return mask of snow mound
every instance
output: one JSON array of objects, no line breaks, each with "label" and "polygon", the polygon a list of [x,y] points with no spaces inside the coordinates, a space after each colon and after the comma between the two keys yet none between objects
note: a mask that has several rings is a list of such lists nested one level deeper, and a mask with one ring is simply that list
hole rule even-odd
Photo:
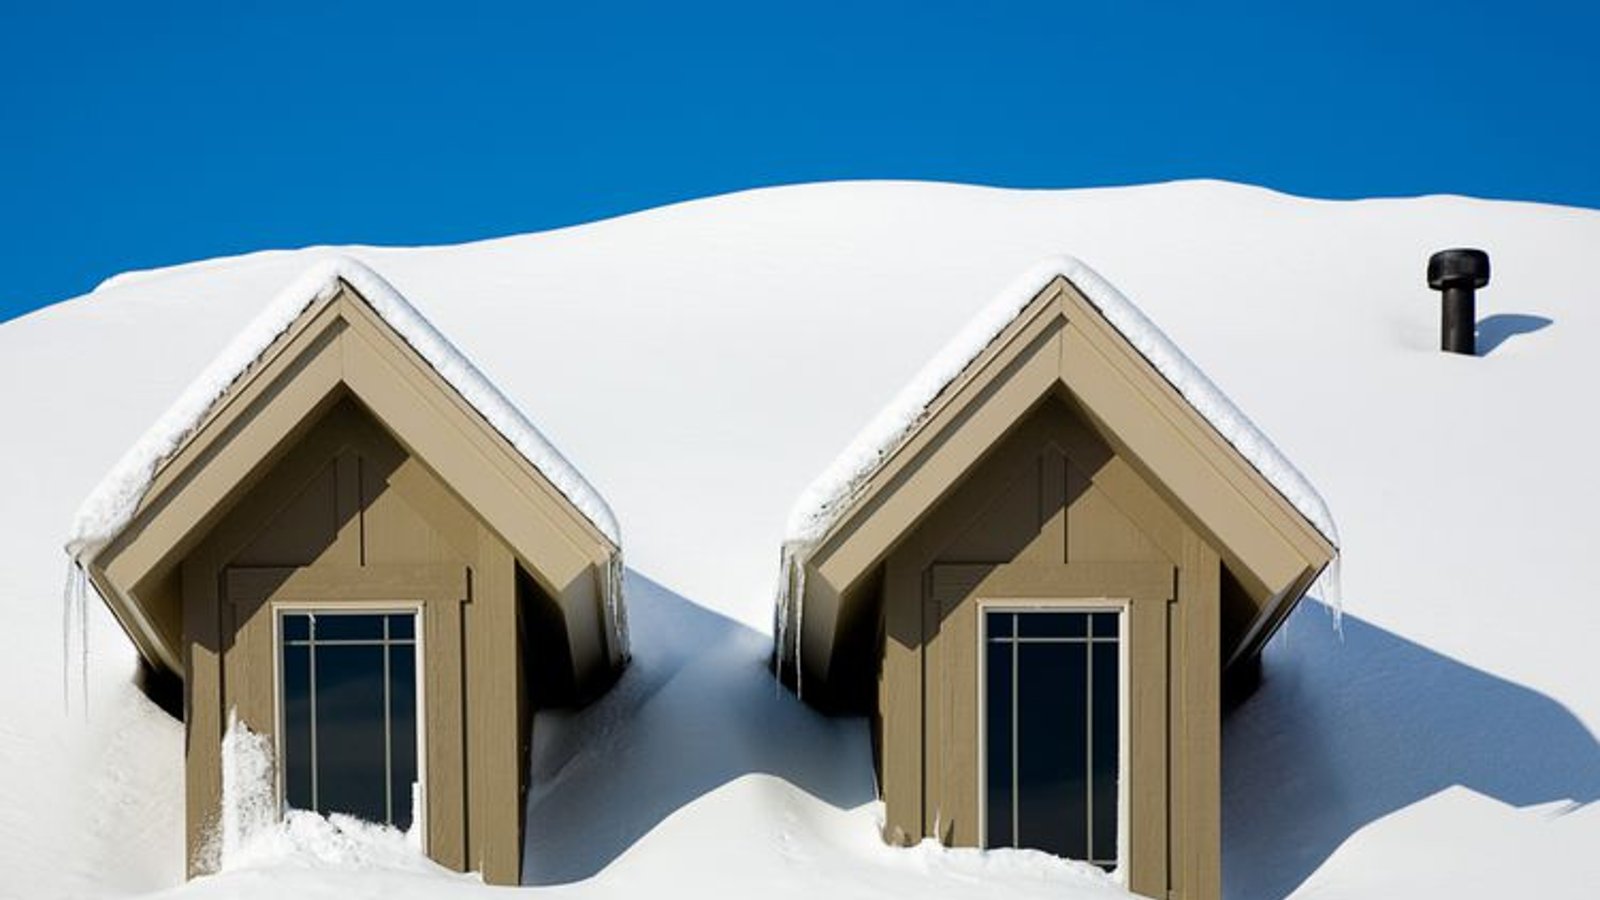
[{"label": "snow mound", "polygon": [[226,391],[307,308],[334,295],[343,281],[353,287],[367,303],[530,463],[553,484],[614,546],[621,547],[620,527],[603,497],[512,403],[404,297],[372,269],[349,257],[334,257],[313,265],[268,303],[265,309],[223,350],[121,458],[79,506],[66,546],[73,559],[81,560],[97,551],[129,523],[159,470],[203,422]]},{"label": "snow mound", "polygon": [[846,510],[861,488],[922,422],[935,398],[1017,317],[1049,282],[1059,275],[1074,285],[1160,374],[1336,548],[1339,544],[1337,529],[1326,502],[1306,478],[1253,422],[1134,304],[1090,267],[1069,255],[1042,260],[1013,281],[980,312],[859,432],[843,452],[802,493],[789,515],[785,543],[802,549],[820,540]]}]

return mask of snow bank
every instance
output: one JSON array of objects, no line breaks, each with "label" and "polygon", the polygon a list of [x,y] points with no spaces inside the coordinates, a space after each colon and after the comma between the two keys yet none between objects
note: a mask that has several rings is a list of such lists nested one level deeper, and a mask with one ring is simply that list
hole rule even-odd
[{"label": "snow bank", "polygon": [[342,280],[352,286],[395,331],[616,546],[621,547],[620,527],[605,500],[539,430],[398,292],[368,266],[347,257],[335,257],[312,266],[273,299],[121,458],[79,507],[67,543],[68,552],[79,561],[88,558],[128,524],[162,464],[175,453],[200,424],[225,392],[309,306],[333,296]]},{"label": "snow bank", "polygon": [[273,746],[269,738],[254,732],[230,711],[229,724],[222,743],[222,801],[217,826],[207,849],[209,866],[220,873],[290,864],[322,868],[395,870],[440,874],[453,878],[464,878],[437,865],[422,853],[418,830],[404,831],[341,814],[325,816],[305,810],[288,810],[279,818]]},{"label": "snow bank", "polygon": [[1060,275],[1070,281],[1173,387],[1335,547],[1339,544],[1336,526],[1325,502],[1312,485],[1274,445],[1142,311],[1091,268],[1075,258],[1063,255],[1041,261],[1015,280],[962,329],[852,441],[827,469],[803,491],[789,515],[785,543],[802,550],[817,541],[835,524],[861,488],[923,420],[932,402],[1022,311],[1052,279]]},{"label": "snow bank", "polygon": [[206,854],[215,857],[209,861],[215,868],[224,868],[235,863],[257,836],[270,830],[276,825],[277,805],[275,793],[274,756],[271,741],[240,722],[235,711],[230,710],[227,728],[221,744],[222,801],[218,821]]}]

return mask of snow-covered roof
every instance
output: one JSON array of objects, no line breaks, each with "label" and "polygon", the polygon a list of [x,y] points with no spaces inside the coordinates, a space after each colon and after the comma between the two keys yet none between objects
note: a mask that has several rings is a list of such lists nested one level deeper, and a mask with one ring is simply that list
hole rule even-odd
[{"label": "snow-covered roof", "polygon": [[500,434],[615,546],[620,547],[620,528],[609,506],[588,481],[484,375],[392,286],[365,264],[347,257],[335,257],[312,266],[276,296],[251,323],[240,332],[104,476],[79,507],[66,546],[73,558],[82,561],[96,552],[128,525],[163,464],[178,452],[228,390],[308,308],[333,296],[345,282]]},{"label": "snow-covered roof", "polygon": [[932,403],[1034,299],[1057,276],[1067,279],[1148,362],[1287,500],[1336,548],[1339,544],[1336,526],[1324,500],[1312,485],[1245,414],[1127,298],[1091,268],[1075,258],[1063,255],[1043,260],[1018,277],[962,329],[853,439],[844,451],[801,494],[789,515],[785,544],[802,555],[835,525],[867,482],[924,420]]}]

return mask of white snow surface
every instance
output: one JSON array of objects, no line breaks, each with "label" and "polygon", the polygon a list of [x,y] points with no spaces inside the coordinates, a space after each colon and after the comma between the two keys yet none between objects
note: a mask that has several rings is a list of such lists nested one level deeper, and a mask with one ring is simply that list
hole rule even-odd
[{"label": "white snow surface", "polygon": [[[87,704],[61,702],[61,539],[80,498],[275,292],[321,260],[347,255],[383,273],[600,487],[627,529],[634,662],[612,690],[586,710],[538,715],[525,852],[527,893],[568,897],[1124,897],[1101,877],[1039,854],[887,848],[879,842],[866,723],[818,715],[769,678],[772,570],[793,498],[997,290],[1038,259],[1069,250],[1114,281],[1294,461],[1338,513],[1346,611],[1341,637],[1317,600],[1308,600],[1267,647],[1261,690],[1224,720],[1224,885],[1228,898],[1600,897],[1600,660],[1592,558],[1600,496],[1600,417],[1582,414],[1584,393],[1600,382],[1600,291],[1570,268],[1600,247],[1600,212],[1450,197],[1323,203],[1212,181],[1098,190],[1016,191],[905,182],[825,184],[746,192],[540,234],[435,249],[321,248],[263,253],[117,277],[94,292],[0,326],[0,625],[11,639],[0,659],[0,897],[409,897],[506,895],[427,864],[398,840],[303,819],[223,873],[183,884],[183,729],[137,692],[132,646],[98,602],[89,607]],[[1495,279],[1479,296],[1480,358],[1437,352],[1438,298],[1422,281],[1428,253],[1463,244],[1491,252]]]},{"label": "white snow surface", "polygon": [[267,302],[259,315],[243,328],[121,457],[81,504],[67,539],[68,552],[77,560],[93,554],[129,523],[163,462],[177,452],[227,390],[307,308],[333,295],[342,281],[352,286],[393,329],[617,547],[621,546],[620,527],[604,499],[540,431],[393,287],[369,267],[350,257],[337,256],[314,263]]},{"label": "white snow surface", "polygon": [[1072,283],[1106,319],[1246,460],[1337,548],[1337,528],[1323,498],[1275,445],[1138,307],[1090,267],[1072,256],[1060,255],[1036,263],[998,294],[944,346],[874,418],[803,492],[790,513],[784,542],[802,547],[820,540],[842,515],[860,489],[924,419],[930,405],[1057,275]]}]

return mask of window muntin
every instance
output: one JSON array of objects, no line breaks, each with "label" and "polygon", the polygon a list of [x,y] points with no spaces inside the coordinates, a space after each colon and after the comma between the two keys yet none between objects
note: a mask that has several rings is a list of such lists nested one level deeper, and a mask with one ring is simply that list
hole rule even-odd
[{"label": "window muntin", "polygon": [[985,846],[1033,848],[1113,869],[1117,864],[1121,713],[1121,629],[1118,611],[1038,608],[987,610],[983,613]]},{"label": "window muntin", "polygon": [[284,806],[323,813],[338,812],[407,830],[413,822],[413,796],[419,779],[418,706],[419,701],[415,612],[288,610],[280,612],[280,742]]}]

